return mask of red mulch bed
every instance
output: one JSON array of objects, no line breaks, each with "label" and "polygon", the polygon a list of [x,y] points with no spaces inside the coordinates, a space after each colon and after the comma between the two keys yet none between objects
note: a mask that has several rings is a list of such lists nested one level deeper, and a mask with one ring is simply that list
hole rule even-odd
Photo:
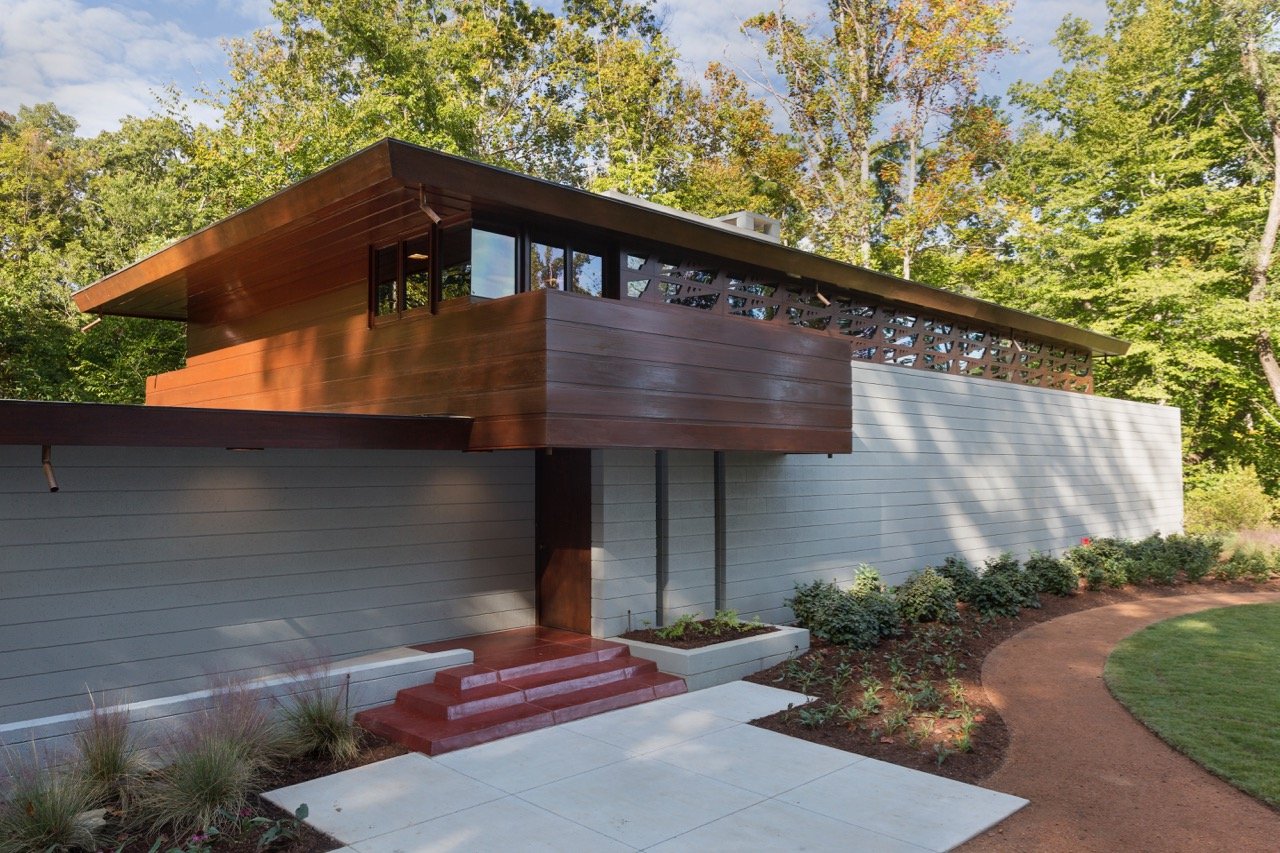
[{"label": "red mulch bed", "polygon": [[[810,741],[970,783],[982,781],[1002,765],[1009,738],[1007,728],[982,688],[981,671],[986,655],[1005,640],[1031,626],[1069,613],[1130,601],[1209,592],[1258,588],[1255,583],[1208,581],[1204,583],[1082,591],[1070,597],[1041,596],[1043,608],[1024,610],[1015,618],[987,618],[962,608],[960,620],[952,625],[918,625],[868,651],[850,651],[815,640],[808,654],[748,677],[748,681],[790,689],[817,697],[817,701],[754,721],[754,725]],[[825,708],[863,706],[867,678],[875,678],[882,686],[877,692],[881,708],[854,721],[837,714],[823,720]],[[907,708],[906,696],[918,696],[926,683],[943,698],[941,707],[921,714]],[[969,751],[963,751],[956,743],[966,714],[972,719]],[[838,671],[842,664],[853,671],[841,685]],[[895,672],[900,689],[894,691]]]}]

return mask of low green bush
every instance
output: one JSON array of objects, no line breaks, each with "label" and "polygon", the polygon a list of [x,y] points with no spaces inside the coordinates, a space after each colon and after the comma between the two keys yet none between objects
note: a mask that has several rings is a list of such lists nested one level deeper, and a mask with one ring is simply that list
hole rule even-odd
[{"label": "low green bush", "polygon": [[845,593],[834,581],[816,580],[806,584],[795,583],[793,596],[783,602],[793,611],[797,624],[818,635],[819,627],[825,620],[838,601]]},{"label": "low green bush", "polygon": [[855,574],[852,585],[848,593],[875,620],[878,636],[887,638],[900,635],[902,631],[902,623],[895,600],[877,571],[869,565],[862,564]]},{"label": "low green bush", "polygon": [[972,569],[964,558],[957,555],[946,557],[941,566],[934,567],[937,573],[951,581],[958,600],[962,602],[968,602],[972,591],[979,579],[978,573]]},{"label": "low green bush", "polygon": [[1004,552],[985,561],[982,577],[996,575],[1002,577],[1020,594],[1020,606],[1025,607],[1037,608],[1041,607],[1035,582],[1023,569],[1020,563],[1011,552]]},{"label": "low green bush", "polygon": [[211,828],[225,829],[247,805],[259,776],[255,763],[244,755],[241,744],[214,731],[190,729],[181,734],[171,749],[164,766],[155,772],[140,796],[139,807],[155,831],[166,829],[180,836]]},{"label": "low green bush", "polygon": [[881,638],[901,634],[901,623],[893,596],[886,591],[878,573],[868,566],[862,566],[855,575],[854,587],[844,591],[833,581],[817,581],[796,585],[794,596],[786,601],[796,616],[798,624],[809,629],[815,637],[837,644],[860,648],[870,648]]},{"label": "low green bush", "polygon": [[281,721],[284,743],[289,753],[299,756],[318,756],[341,762],[352,760],[359,752],[359,739],[358,730],[346,709],[341,689],[337,687],[325,687],[321,678],[311,682],[302,690],[291,697],[291,701],[281,709]]},{"label": "low green bush", "polygon": [[838,598],[815,634],[833,643],[857,649],[868,649],[873,647],[882,639],[881,620],[857,598],[847,592]]},{"label": "low green bush", "polygon": [[1016,617],[1022,608],[1025,595],[1006,572],[983,574],[970,592],[969,605],[984,616]]},{"label": "low green bush", "polygon": [[1165,547],[1184,573],[1188,582],[1198,582],[1210,574],[1220,559],[1224,544],[1223,539],[1215,535],[1187,535],[1175,534],[1166,538]]},{"label": "low green bush", "polygon": [[1063,559],[1085,583],[1088,589],[1097,590],[1105,586],[1120,587],[1128,582],[1128,571],[1124,562],[1128,557],[1126,543],[1121,540],[1100,537],[1085,545],[1076,546],[1068,550]]},{"label": "low green bush", "polygon": [[1265,582],[1271,578],[1274,563],[1271,554],[1264,550],[1254,547],[1237,547],[1228,559],[1218,564],[1215,570],[1215,576],[1224,580],[1232,580],[1244,578],[1258,582]]},{"label": "low green bush", "polygon": [[1034,551],[1025,563],[1025,572],[1036,592],[1061,596],[1069,596],[1078,592],[1079,580],[1074,571],[1063,561],[1048,554]]},{"label": "low green bush", "polygon": [[141,752],[131,733],[128,713],[117,708],[101,708],[95,703],[74,736],[79,772],[86,782],[95,787],[101,804],[119,806],[127,804],[130,795],[136,791],[144,770]]},{"label": "low green bush", "polygon": [[1196,484],[1187,491],[1185,501],[1185,519],[1188,532],[1228,533],[1240,530],[1254,530],[1270,526],[1277,513],[1277,503],[1264,489],[1256,470],[1251,466],[1232,465],[1223,469],[1199,475]]},{"label": "low green bush", "polygon": [[909,622],[953,621],[958,617],[956,593],[952,582],[932,568],[926,568],[897,587],[894,592],[898,613],[902,620]]},{"label": "low green bush", "polygon": [[864,563],[856,570],[850,587],[848,591],[854,595],[859,597],[875,593],[885,592],[887,588],[878,571],[874,568]]}]

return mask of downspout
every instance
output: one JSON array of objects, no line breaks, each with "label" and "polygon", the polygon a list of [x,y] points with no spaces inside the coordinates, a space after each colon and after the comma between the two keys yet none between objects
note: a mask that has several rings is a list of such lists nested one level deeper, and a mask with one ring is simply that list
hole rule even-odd
[{"label": "downspout", "polygon": [[57,483],[52,465],[50,445],[42,445],[42,466],[48,485],[50,492],[59,492],[59,487]]}]

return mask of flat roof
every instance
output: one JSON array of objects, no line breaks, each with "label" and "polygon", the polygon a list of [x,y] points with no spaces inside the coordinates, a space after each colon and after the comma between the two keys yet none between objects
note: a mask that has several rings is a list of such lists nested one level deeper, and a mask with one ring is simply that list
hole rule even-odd
[{"label": "flat roof", "polygon": [[68,446],[253,448],[467,450],[473,419],[460,416],[407,416],[310,413],[86,403],[0,400],[0,445],[59,445]]},{"label": "flat roof", "polygon": [[253,288],[262,278],[263,258],[282,257],[305,246],[321,246],[340,233],[346,240],[367,232],[371,241],[388,228],[416,216],[429,222],[419,203],[424,201],[441,217],[463,214],[532,214],[589,230],[732,260],[794,278],[807,279],[888,302],[917,307],[971,320],[994,330],[1016,332],[1102,354],[1124,354],[1130,346],[1126,341],[993,303],[845,263],[799,249],[765,241],[739,230],[536,178],[392,139],[384,139],[248,208],[211,225],[75,293],[76,304],[85,312],[193,321],[191,306],[251,304]]}]

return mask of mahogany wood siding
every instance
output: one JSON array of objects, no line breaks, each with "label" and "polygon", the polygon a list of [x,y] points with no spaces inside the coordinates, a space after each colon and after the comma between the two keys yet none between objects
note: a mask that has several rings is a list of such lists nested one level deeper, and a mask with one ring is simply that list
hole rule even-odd
[{"label": "mahogany wood siding", "polygon": [[[852,453],[842,456],[729,453],[726,459],[726,605],[745,615],[786,622],[794,618],[784,603],[797,584],[823,578],[848,583],[861,563],[870,563],[895,585],[921,568],[958,553],[977,563],[1008,549],[1024,559],[1033,549],[1059,553],[1085,536],[1143,537],[1154,531],[1175,532],[1182,526],[1180,412],[1172,408],[860,363],[853,365]],[[604,449],[594,461],[593,630],[600,635],[615,634],[646,620],[654,623],[655,503],[652,453]],[[709,615],[713,604],[712,453],[671,454],[672,564],[667,619],[695,609]]]},{"label": "mahogany wood siding", "polygon": [[62,491],[52,495],[44,483],[38,446],[0,446],[0,718],[1,723],[78,710],[86,705],[85,689],[119,691],[112,697],[142,700],[206,688],[208,675],[221,670],[249,674],[322,653],[336,659],[417,643],[534,624],[533,453],[462,454],[457,452],[278,450],[244,453],[217,449],[56,447],[54,461]]},{"label": "mahogany wood siding", "polygon": [[[458,414],[473,417],[471,449],[527,447],[657,447],[848,453],[848,343],[791,332],[736,318],[706,316],[675,307],[642,305],[542,290],[429,315],[414,313],[368,328],[364,279],[307,305],[308,317],[285,331],[270,331],[285,322],[276,313],[192,332],[193,351],[186,368],[150,379],[147,400],[152,405],[398,414]],[[213,350],[215,340],[243,341]]]}]

